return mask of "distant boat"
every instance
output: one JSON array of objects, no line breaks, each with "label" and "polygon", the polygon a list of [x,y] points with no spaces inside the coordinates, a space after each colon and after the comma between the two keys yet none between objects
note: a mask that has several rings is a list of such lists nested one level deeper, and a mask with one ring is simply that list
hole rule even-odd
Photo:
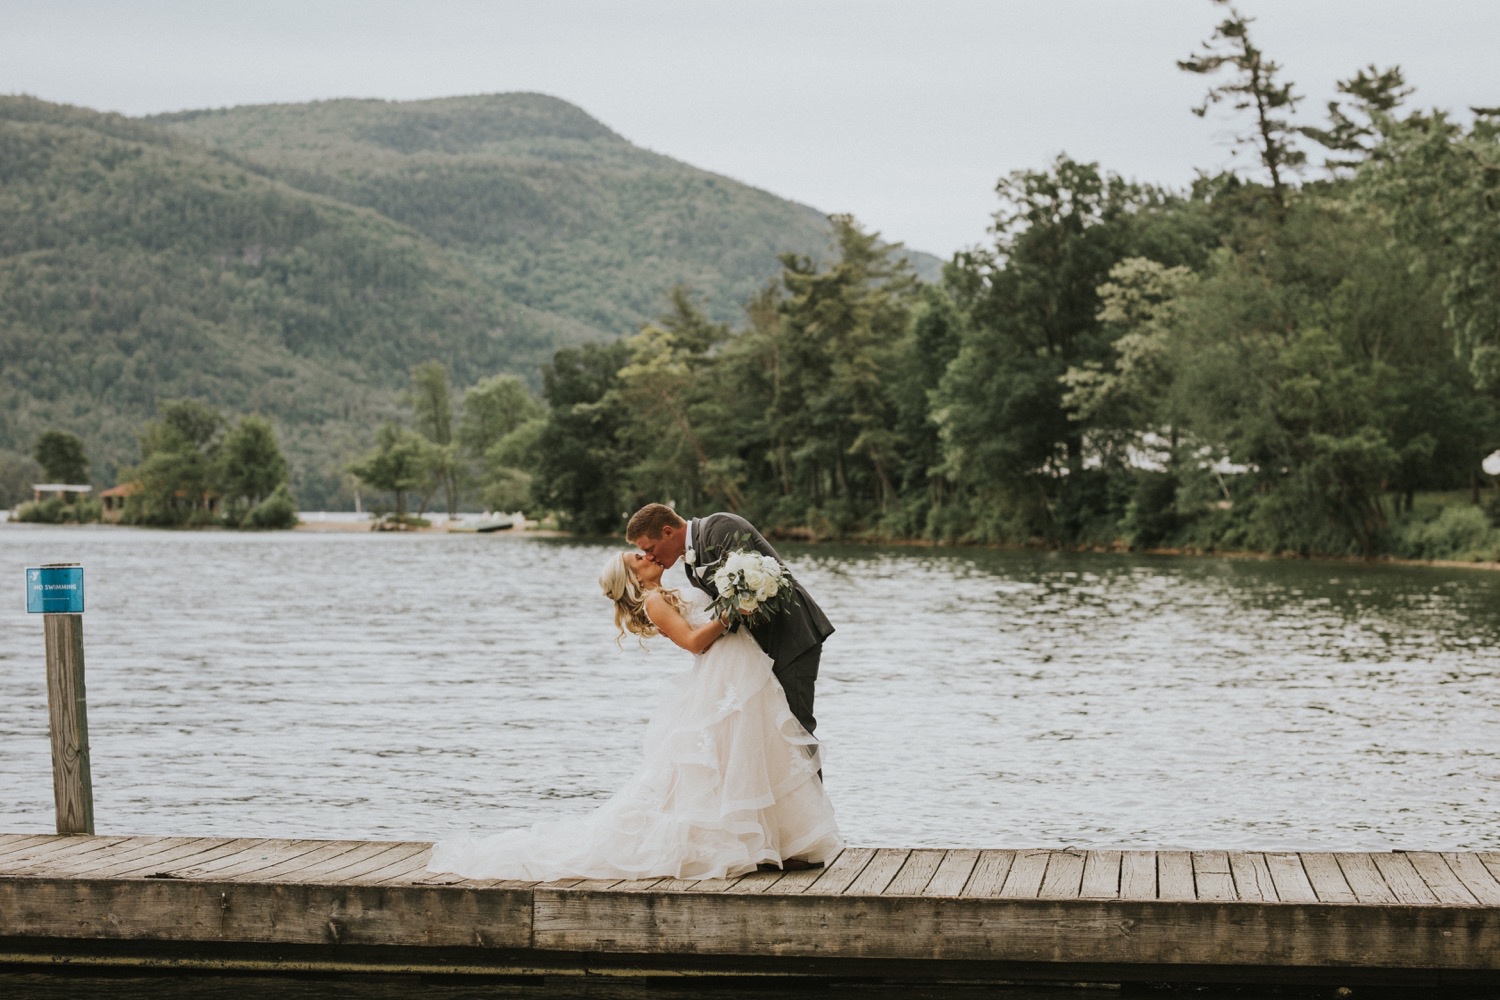
[{"label": "distant boat", "polygon": [[486,515],[475,519],[455,522],[450,521],[447,526],[447,532],[478,533],[490,533],[510,529],[515,526],[515,518],[509,515]]}]

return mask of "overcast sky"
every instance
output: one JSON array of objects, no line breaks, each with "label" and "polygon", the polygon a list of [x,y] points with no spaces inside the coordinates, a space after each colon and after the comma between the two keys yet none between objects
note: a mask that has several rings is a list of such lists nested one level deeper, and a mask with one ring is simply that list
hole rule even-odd
[{"label": "overcast sky", "polygon": [[[1204,121],[1189,113],[1207,85],[1174,65],[1205,41],[1224,14],[1208,0],[379,0],[0,0],[0,91],[135,115],[184,109],[345,97],[409,99],[514,91],[542,92],[572,102],[638,145],[829,212],[848,212],[887,238],[942,256],[986,240],[996,180],[1014,170],[1043,168],[1061,152],[1137,180],[1181,187],[1195,174],[1242,164],[1230,151],[1234,122],[1214,112]],[[1255,40],[1304,96],[1300,120],[1319,124],[1335,83],[1370,63],[1402,66],[1420,107],[1500,106],[1500,3],[1493,0],[1238,0]]]}]

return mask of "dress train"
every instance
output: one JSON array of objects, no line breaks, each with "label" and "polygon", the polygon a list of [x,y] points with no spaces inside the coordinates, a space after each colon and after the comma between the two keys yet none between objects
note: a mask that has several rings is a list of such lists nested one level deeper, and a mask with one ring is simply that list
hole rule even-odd
[{"label": "dress train", "polygon": [[744,629],[718,639],[686,672],[667,681],[663,702],[647,728],[642,765],[618,792],[591,813],[487,835],[462,835],[443,840],[434,845],[428,870],[478,878],[549,880],[566,877],[632,879],[664,876],[697,879],[733,876],[794,857],[816,862],[830,860],[843,846],[821,778],[821,752],[817,742],[792,715],[768,657]]}]

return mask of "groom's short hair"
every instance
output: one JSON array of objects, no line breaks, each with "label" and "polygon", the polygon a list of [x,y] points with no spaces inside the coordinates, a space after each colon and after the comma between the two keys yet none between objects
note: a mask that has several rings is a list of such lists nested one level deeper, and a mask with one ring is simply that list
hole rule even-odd
[{"label": "groom's short hair", "polygon": [[650,503],[638,510],[630,519],[627,525],[626,534],[627,542],[643,537],[654,539],[660,538],[662,529],[668,525],[681,527],[686,523],[672,508],[660,503]]}]

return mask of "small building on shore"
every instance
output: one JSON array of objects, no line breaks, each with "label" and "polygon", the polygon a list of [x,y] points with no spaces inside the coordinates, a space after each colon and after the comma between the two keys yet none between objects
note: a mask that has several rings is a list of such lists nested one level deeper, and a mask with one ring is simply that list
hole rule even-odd
[{"label": "small building on shore", "polygon": [[[144,487],[139,481],[129,481],[102,491],[99,495],[102,505],[102,519],[104,523],[120,523],[129,498],[144,491]],[[171,507],[178,510],[191,508],[204,510],[211,516],[218,516],[221,499],[218,493],[206,491],[195,498],[183,491],[177,491],[170,500]]]},{"label": "small building on shore", "polygon": [[123,514],[126,501],[128,497],[140,491],[141,487],[138,482],[126,482],[102,491],[99,496],[103,506],[102,518],[105,523],[119,523]]}]

